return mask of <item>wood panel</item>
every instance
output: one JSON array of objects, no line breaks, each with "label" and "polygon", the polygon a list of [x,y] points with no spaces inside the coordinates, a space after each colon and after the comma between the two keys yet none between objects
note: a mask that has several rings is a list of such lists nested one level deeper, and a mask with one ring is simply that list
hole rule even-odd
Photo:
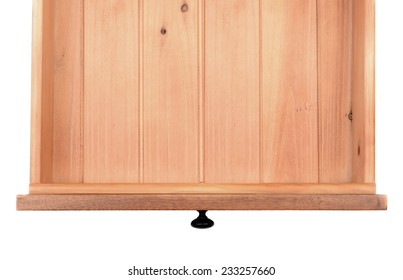
[{"label": "wood panel", "polygon": [[198,209],[221,210],[387,210],[387,200],[386,196],[380,195],[281,195],[259,194],[212,194],[208,195],[186,194],[146,194],[144,195],[35,195],[17,196],[17,210],[194,210]]},{"label": "wood panel", "polygon": [[198,6],[197,0],[190,0],[186,2],[188,8],[186,12],[182,11],[183,0],[164,1],[156,0],[148,0],[144,2],[144,142],[144,182],[199,182],[198,163],[198,141],[199,136],[198,129]]},{"label": "wood panel", "polygon": [[42,7],[43,24],[42,29],[42,65],[41,96],[40,105],[41,109],[40,148],[40,181],[44,183],[48,182],[52,182],[53,156],[53,139],[54,117],[54,38],[54,18],[55,2],[51,0],[42,0]]},{"label": "wood panel", "polygon": [[43,0],[33,0],[33,18],[32,25],[33,23],[32,36],[32,74],[31,89],[32,93],[31,102],[31,132],[30,139],[31,137],[30,156],[30,183],[41,183],[41,142],[42,120],[42,78],[43,66],[42,62],[43,56],[43,25],[44,19]]},{"label": "wood panel", "polygon": [[138,96],[138,2],[134,0],[85,0],[85,67],[84,82],[85,86],[84,111],[84,181],[96,183],[105,182],[137,182],[139,177]]},{"label": "wood panel", "polygon": [[54,53],[53,64],[53,77],[54,81],[53,88],[53,120],[54,124],[53,129],[53,159],[52,182],[73,183],[82,182],[83,177],[82,148],[82,123],[83,69],[82,61],[83,47],[83,0],[59,0],[55,1],[54,20],[54,38],[53,49]]},{"label": "wood panel", "polygon": [[259,182],[259,2],[254,0],[233,0],[223,1],[205,0],[205,7],[205,182]]},{"label": "wood panel", "polygon": [[199,14],[199,40],[198,44],[199,50],[199,58],[198,56],[199,69],[198,73],[199,77],[199,182],[205,182],[205,171],[204,173],[205,165],[205,108],[204,104],[205,88],[204,78],[205,74],[205,67],[204,63],[205,53],[205,31],[204,33],[205,27],[204,23],[205,15],[205,0],[198,0]]},{"label": "wood panel", "polygon": [[232,194],[258,193],[265,194],[299,194],[303,195],[310,194],[375,194],[375,184],[368,183],[368,184],[349,183],[341,184],[276,184],[210,184],[206,183],[198,184],[188,184],[168,183],[158,184],[152,183],[130,184],[108,184],[30,184],[30,194],[44,195],[45,194],[184,194],[189,193],[208,194],[217,194],[221,193]]},{"label": "wood panel", "polygon": [[361,1],[353,1],[354,20],[353,41],[353,95],[352,99],[353,115],[353,149],[352,153],[353,161],[353,182],[375,182],[375,0],[363,0]]},{"label": "wood panel", "polygon": [[264,182],[318,182],[318,166],[317,75],[316,5],[316,0],[292,0],[286,1],[268,0],[262,2],[262,111],[263,120],[262,127],[262,166]]},{"label": "wood panel", "polygon": [[352,182],[352,120],[352,115],[350,115],[352,109],[351,100],[352,66],[352,9],[353,1],[349,0],[318,0],[318,67],[319,113],[319,178],[320,182]]}]

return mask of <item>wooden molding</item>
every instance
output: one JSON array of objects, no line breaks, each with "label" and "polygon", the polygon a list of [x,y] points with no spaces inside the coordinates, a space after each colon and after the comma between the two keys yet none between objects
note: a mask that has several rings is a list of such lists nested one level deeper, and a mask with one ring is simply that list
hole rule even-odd
[{"label": "wooden molding", "polygon": [[279,184],[191,184],[193,183],[185,184],[170,183],[160,184],[145,183],[141,184],[126,184],[123,183],[119,184],[30,184],[30,194],[40,195],[55,194],[149,194],[246,194],[375,194],[376,188],[375,184],[358,184],[354,183],[340,184]]},{"label": "wooden molding", "polygon": [[204,195],[192,194],[143,194],[141,195],[21,195],[17,196],[17,210],[195,210],[199,209],[220,210],[386,210],[387,206],[387,200],[386,196],[380,195],[280,195],[258,194],[208,194]]}]

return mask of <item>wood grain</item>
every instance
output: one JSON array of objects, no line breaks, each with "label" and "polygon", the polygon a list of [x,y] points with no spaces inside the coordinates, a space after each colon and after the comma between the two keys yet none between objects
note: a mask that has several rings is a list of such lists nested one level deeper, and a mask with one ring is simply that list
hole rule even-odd
[{"label": "wood grain", "polygon": [[190,184],[166,183],[162,184],[144,183],[139,184],[30,184],[30,194],[36,194],[40,195],[47,194],[178,194],[183,193],[214,194],[226,193],[227,194],[251,193],[272,194],[375,194],[375,184],[282,184]]},{"label": "wood grain", "polygon": [[85,68],[84,81],[85,85],[84,114],[84,182],[92,183],[111,182],[137,182],[139,177],[138,99],[138,2],[134,0],[85,0]]},{"label": "wood grain", "polygon": [[378,195],[279,195],[245,194],[239,195],[235,194],[231,195],[223,194],[202,195],[188,194],[184,195],[178,194],[154,195],[146,194],[144,195],[37,195],[17,196],[17,210],[195,210],[199,209],[220,210],[386,210],[387,206],[387,200],[386,196]]},{"label": "wood grain", "polygon": [[43,58],[43,0],[33,0],[33,18],[32,25],[33,23],[32,36],[32,74],[31,89],[32,93],[31,102],[31,132],[30,136],[31,140],[30,153],[30,183],[41,183],[41,148],[42,114],[42,71],[43,66],[42,62]]},{"label": "wood grain", "polygon": [[52,182],[57,183],[75,183],[82,182],[83,176],[83,167],[82,158],[83,154],[82,145],[82,109],[83,87],[83,66],[82,62],[83,44],[83,0],[59,0],[55,2],[54,19],[54,33],[53,52],[54,50],[53,83],[53,111],[53,157]]},{"label": "wood grain", "polygon": [[205,99],[204,101],[205,93],[205,30],[205,0],[198,0],[198,8],[199,12],[198,17],[198,66],[198,71],[199,101],[199,139],[199,182],[204,182],[205,180],[205,122]]},{"label": "wood grain", "polygon": [[[199,182],[199,162],[198,101],[199,97],[198,78],[198,5],[197,0],[187,0],[188,12],[181,12],[182,0],[167,1],[153,0],[146,0],[144,4],[144,153],[144,182]],[[165,34],[161,33],[162,29],[166,30]]]},{"label": "wood grain", "polygon": [[319,113],[319,182],[352,182],[352,122],[349,118],[352,109],[351,100],[352,70],[352,9],[353,1],[349,0],[318,0],[318,69]]},{"label": "wood grain", "polygon": [[233,0],[223,1],[205,0],[205,7],[205,182],[223,182],[232,183],[242,182],[246,183],[259,182],[259,1],[247,0]]},{"label": "wood grain", "polygon": [[144,0],[138,0],[138,20],[139,18],[138,25],[139,29],[138,32],[139,38],[138,36],[138,41],[139,47],[138,45],[139,56],[138,60],[139,78],[138,84],[139,86],[139,108],[138,106],[139,127],[139,182],[142,183],[144,182]]},{"label": "wood grain", "polygon": [[316,25],[316,0],[291,0],[287,1],[269,0],[262,2],[262,79],[262,114],[263,118],[262,131],[262,169],[264,182],[318,182],[318,159],[317,80],[317,54]]},{"label": "wood grain", "polygon": [[353,132],[353,150],[352,154],[353,168],[353,182],[375,182],[375,0],[363,0],[361,1],[353,1],[354,21],[353,38],[353,98],[352,96],[353,120],[352,126]]},{"label": "wood grain", "polygon": [[17,197],[17,209],[22,210],[139,210],[143,209],[280,210],[364,210],[387,209],[386,197],[375,194],[375,0],[327,0],[188,0],[188,11],[180,11],[184,1],[138,0],[34,0],[31,154],[30,195]]},{"label": "wood grain", "polygon": [[41,90],[42,88],[41,97],[41,126],[40,137],[41,141],[40,146],[40,182],[49,183],[53,181],[52,171],[53,167],[53,151],[54,107],[54,25],[54,19],[55,1],[49,0],[42,0],[42,7],[43,9],[42,14],[43,18],[42,33],[42,82]]}]

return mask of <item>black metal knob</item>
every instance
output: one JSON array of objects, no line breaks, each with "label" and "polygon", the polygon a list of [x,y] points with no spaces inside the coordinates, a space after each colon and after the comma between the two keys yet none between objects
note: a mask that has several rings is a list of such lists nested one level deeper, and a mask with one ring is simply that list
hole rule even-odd
[{"label": "black metal knob", "polygon": [[204,229],[212,227],[214,224],[214,222],[206,216],[206,214],[207,210],[197,210],[199,214],[199,215],[196,219],[191,222],[191,226],[195,228],[202,229]]}]

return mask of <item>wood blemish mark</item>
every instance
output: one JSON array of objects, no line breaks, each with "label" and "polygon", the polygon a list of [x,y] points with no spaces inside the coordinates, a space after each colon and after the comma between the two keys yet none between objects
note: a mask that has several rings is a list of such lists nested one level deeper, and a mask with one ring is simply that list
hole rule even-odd
[{"label": "wood blemish mark", "polygon": [[186,3],[181,6],[181,10],[184,14],[185,13],[188,11],[188,6]]},{"label": "wood blemish mark", "polygon": [[296,112],[310,112],[312,109],[312,105],[307,105],[305,106],[297,107],[296,110]]},{"label": "wood blemish mark", "polygon": [[359,144],[358,149],[358,156],[360,156],[361,151],[360,146]]}]

